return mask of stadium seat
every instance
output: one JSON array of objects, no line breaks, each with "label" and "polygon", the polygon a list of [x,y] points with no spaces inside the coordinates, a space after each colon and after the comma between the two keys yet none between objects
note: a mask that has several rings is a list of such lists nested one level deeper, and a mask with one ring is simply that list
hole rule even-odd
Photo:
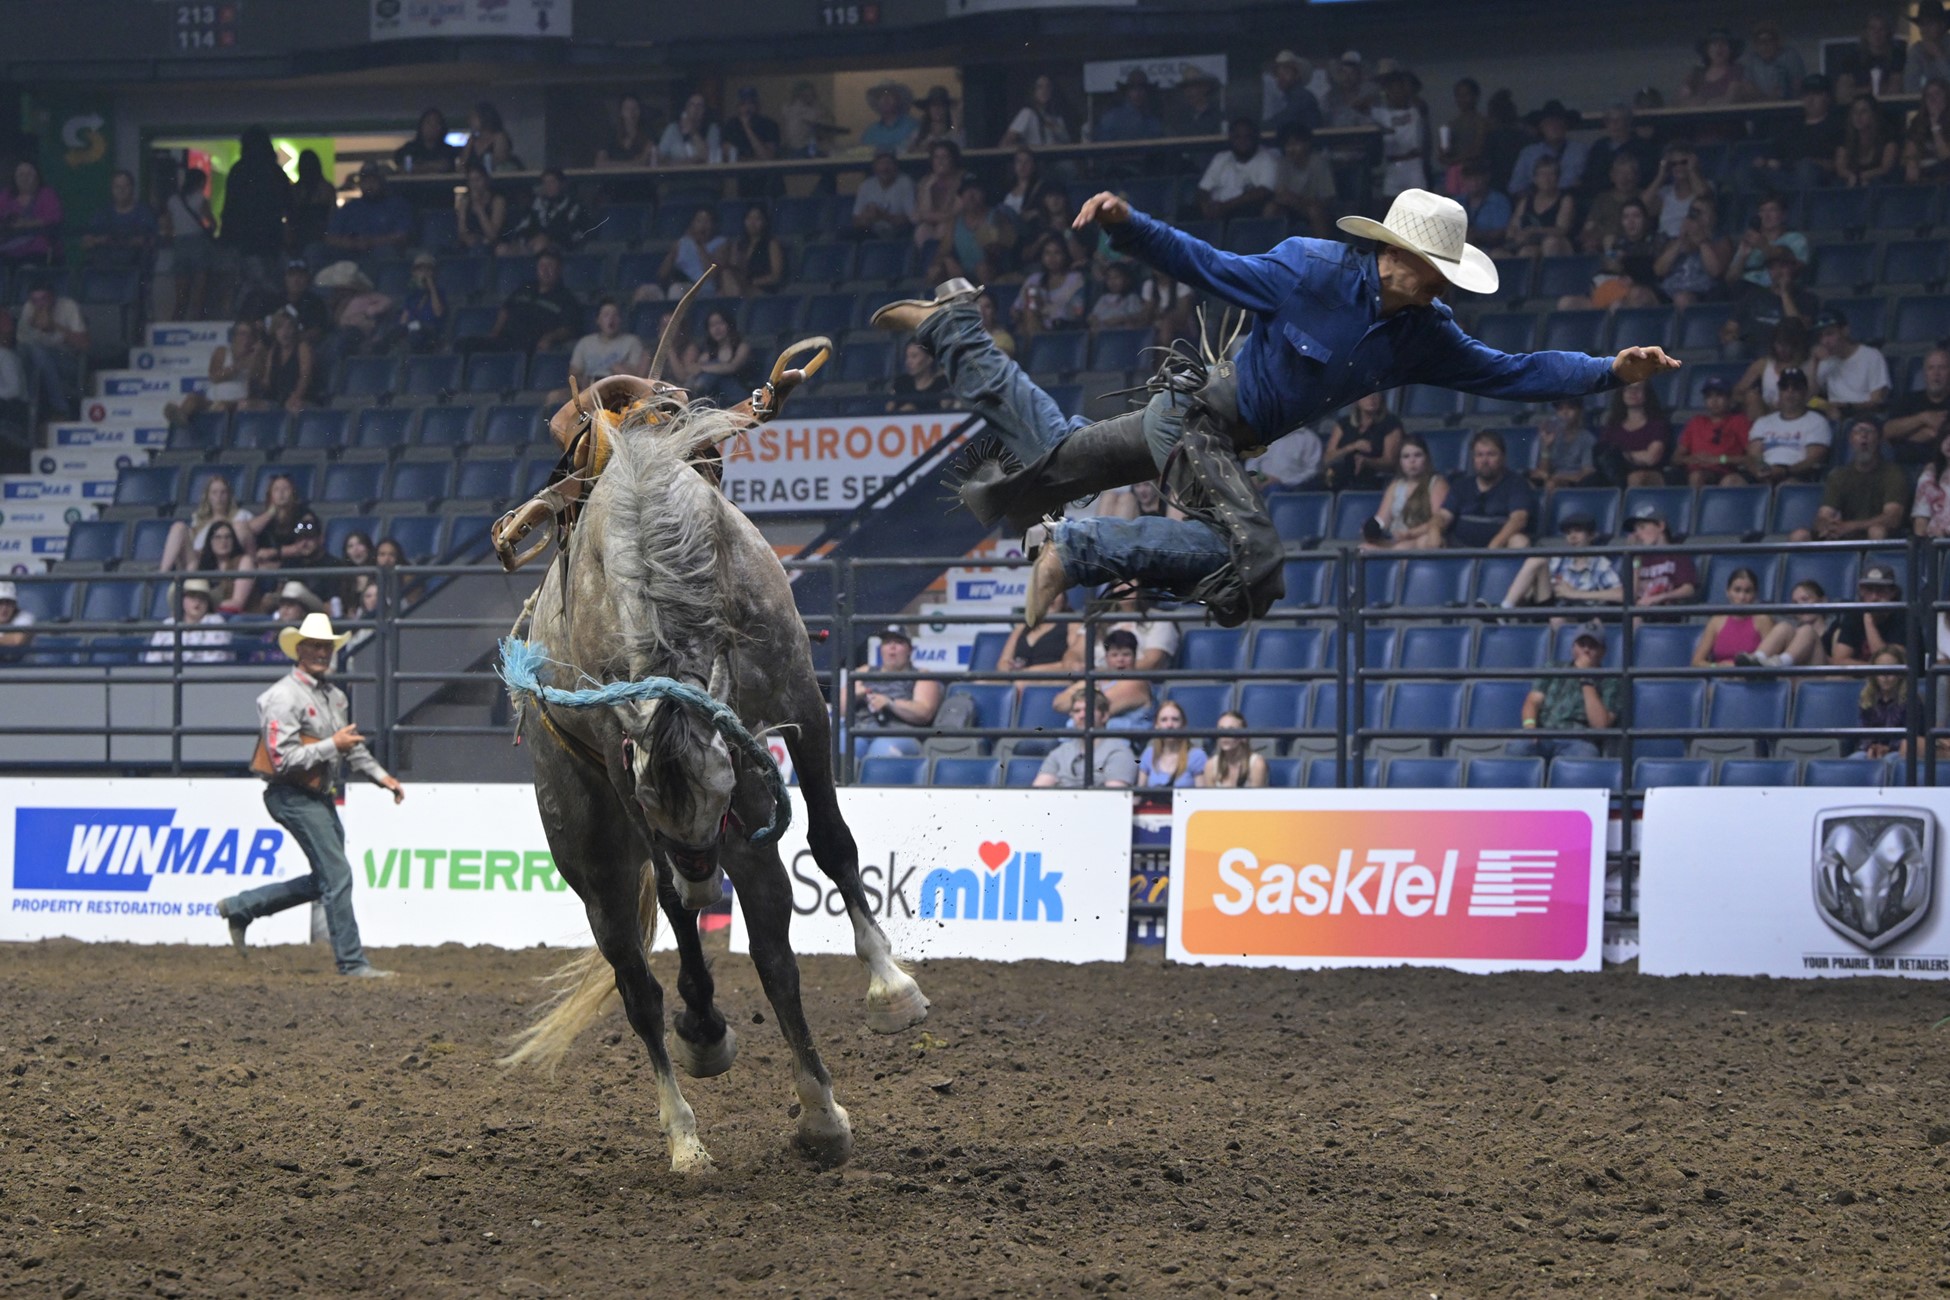
[{"label": "stadium seat", "polygon": [[[1449,420],[1459,415],[1461,408],[1461,396],[1457,391],[1433,385],[1411,385],[1405,388],[1400,415],[1404,420]],[[1436,467],[1440,472],[1449,472],[1458,466],[1438,457]]]},{"label": "stadium seat", "polygon": [[1009,787],[1031,787],[1042,766],[1042,757],[1022,757],[1008,759],[1004,772],[1004,784]]},{"label": "stadium seat", "polygon": [[548,439],[546,413],[534,405],[493,405],[487,411],[482,423],[480,440],[483,445],[520,447],[546,444]]},{"label": "stadium seat", "polygon": [[1695,557],[1700,574],[1700,588],[1703,600],[1709,598],[1716,602],[1723,602],[1727,584],[1736,570],[1746,569],[1758,579],[1759,600],[1763,603],[1776,599],[1778,593],[1779,557],[1774,555],[1748,555],[1735,550]]},{"label": "stadium seat", "polygon": [[850,293],[818,293],[807,299],[803,329],[806,334],[822,335],[837,339],[852,330],[856,306],[855,296]]},{"label": "stadium seat", "polygon": [[454,477],[453,465],[447,462],[407,461],[396,465],[386,489],[387,500],[394,502],[440,502],[452,494]]},{"label": "stadium seat", "polygon": [[1737,383],[1746,368],[1738,363],[1709,363],[1685,366],[1678,374],[1680,384],[1679,395],[1671,404],[1684,410],[1693,411],[1702,409],[1704,405],[1703,387],[1708,380],[1719,379],[1731,385]]},{"label": "stadium seat", "polygon": [[800,255],[796,280],[806,284],[836,284],[852,278],[854,245],[832,241],[808,244]]},{"label": "stadium seat", "polygon": [[377,527],[377,520],[369,516],[340,515],[325,520],[325,549],[328,554],[336,556],[343,555],[347,539],[355,532],[364,534],[369,541],[373,540]]},{"label": "stadium seat", "polygon": [[1608,314],[1601,310],[1568,310],[1551,312],[1545,317],[1539,346],[1540,350],[1577,352],[1590,354],[1601,352],[1603,345],[1603,334],[1608,321]]},{"label": "stadium seat", "polygon": [[1333,582],[1336,574],[1335,561],[1330,558],[1287,559],[1283,571],[1285,593],[1276,606],[1292,608],[1314,608],[1333,604],[1335,597]]},{"label": "stadium seat", "polygon": [[[1703,678],[1669,680],[1635,679],[1632,684],[1632,725],[1635,730],[1699,729],[1702,724],[1707,684]],[[1688,741],[1681,738],[1648,736],[1635,742],[1636,752],[1643,757],[1683,757],[1687,751]],[[1640,627],[1641,634],[1650,629]]]},{"label": "stadium seat", "polygon": [[1729,758],[1720,762],[1717,777],[1717,784],[1730,787],[1792,787],[1798,783],[1798,765],[1794,760]]},{"label": "stadium seat", "polygon": [[1395,604],[1405,563],[1404,559],[1388,555],[1366,555],[1357,560],[1361,577],[1355,593],[1356,602],[1370,608],[1388,607]]},{"label": "stadium seat", "polygon": [[1553,494],[1546,508],[1547,525],[1545,536],[1561,536],[1561,520],[1569,515],[1581,513],[1591,516],[1596,523],[1599,537],[1613,536],[1619,531],[1620,497],[1616,488],[1564,488]]},{"label": "stadium seat", "polygon": [[1672,346],[1677,315],[1671,307],[1620,307],[1611,313],[1612,324],[1609,338],[1596,352],[1617,351],[1629,346]]},{"label": "stadium seat", "polygon": [[289,477],[300,500],[308,500],[312,496],[314,485],[314,463],[281,463],[273,462],[261,465],[256,471],[246,500],[250,502],[267,501],[269,486],[273,479],[280,476]]},{"label": "stadium seat", "polygon": [[[1342,725],[1340,701],[1341,692],[1337,682],[1323,681],[1316,684],[1312,697],[1308,727],[1312,730],[1334,730]],[[1387,685],[1383,682],[1366,682],[1363,692],[1363,710],[1364,726],[1373,727],[1384,715]]]},{"label": "stadium seat", "polygon": [[928,784],[939,787],[990,787],[996,785],[1000,772],[1000,765],[996,759],[988,757],[971,757],[943,756],[933,760]]},{"label": "stadium seat", "polygon": [[[1552,659],[1565,664],[1571,663],[1574,640],[1588,629],[1582,624],[1566,624],[1557,628],[1552,643]],[[1622,629],[1616,624],[1607,624],[1603,630],[1606,649],[1605,664],[1615,665],[1620,662],[1623,640]]]},{"label": "stadium seat", "polygon": [[439,553],[442,527],[445,521],[438,516],[422,515],[395,515],[381,525],[381,538],[390,537],[398,542],[408,558],[409,562],[425,562]]},{"label": "stadium seat", "polygon": [[155,507],[174,506],[179,500],[180,471],[176,466],[125,466],[117,472],[113,502],[114,506]]},{"label": "stadium seat", "polygon": [[160,560],[167,541],[168,534],[175,521],[168,519],[141,519],[132,523],[126,563],[149,567],[154,567]]},{"label": "stadium seat", "polygon": [[444,298],[451,302],[465,302],[481,290],[485,274],[491,264],[489,259],[481,257],[450,257],[441,259],[435,268],[434,283]]},{"label": "stadium seat", "polygon": [[1478,319],[1474,332],[1476,338],[1485,345],[1501,352],[1518,353],[1532,350],[1531,340],[1537,329],[1537,317],[1522,313],[1488,315]]},{"label": "stadium seat", "polygon": [[489,545],[489,531],[498,518],[494,514],[469,514],[450,515],[448,523],[448,534],[442,558],[445,562],[462,563],[472,559],[485,558]]},{"label": "stadium seat", "polygon": [[172,427],[169,434],[167,450],[174,452],[180,451],[215,452],[223,446],[228,435],[230,414],[222,411],[202,411],[191,417],[187,424],[179,424]]},{"label": "stadium seat", "polygon": [[1359,491],[1349,490],[1338,493],[1336,497],[1331,536],[1338,541],[1360,541],[1365,523],[1374,518],[1379,507],[1382,494],[1378,491]]},{"label": "stadium seat", "polygon": [[1306,544],[1314,543],[1326,536],[1334,498],[1331,494],[1318,492],[1277,492],[1268,494],[1267,501],[1270,517],[1275,531],[1284,542]]},{"label": "stadium seat", "polygon": [[1860,727],[1860,697],[1864,685],[1861,677],[1842,680],[1803,680],[1794,692],[1791,726],[1820,733],[1830,733]]},{"label": "stadium seat", "polygon": [[[876,240],[863,243],[858,246],[851,274],[842,274],[835,278],[890,285],[903,278],[911,246],[907,240]],[[813,252],[808,249],[809,262]]]},{"label": "stadium seat", "polygon": [[1593,279],[1600,268],[1597,255],[1575,254],[1566,256],[1545,257],[1538,262],[1535,276],[1530,292],[1531,296],[1551,300],[1566,296],[1587,294],[1591,291]]},{"label": "stadium seat", "polygon": [[340,452],[349,444],[350,413],[345,410],[323,409],[306,409],[295,414],[290,423],[287,437],[289,446],[310,451]]},{"label": "stadium seat", "polygon": [[1874,262],[1877,249],[1873,243],[1824,243],[1813,250],[1814,269],[1812,287],[1825,294],[1852,292],[1870,286],[1876,277]]},{"label": "stadium seat", "polygon": [[1464,785],[1473,789],[1534,789],[1542,786],[1545,770],[1544,759],[1533,757],[1518,758],[1474,757],[1468,762]]},{"label": "stadium seat", "polygon": [[458,355],[445,354],[412,355],[404,360],[399,390],[405,395],[419,397],[440,397],[459,390],[461,359]]},{"label": "stadium seat", "polygon": [[1151,343],[1151,331],[1144,328],[1102,330],[1097,332],[1091,342],[1088,368],[1092,370],[1134,372],[1144,367],[1144,350]]},{"label": "stadium seat", "polygon": [[1691,624],[1640,624],[1634,629],[1633,646],[1633,666],[1638,669],[1683,668],[1691,666],[1692,655],[1702,628]]},{"label": "stadium seat", "polygon": [[346,505],[360,505],[375,500],[378,496],[385,467],[382,463],[367,461],[337,463],[326,467],[322,485],[316,500],[323,504]]},{"label": "stadium seat", "polygon": [[1810,759],[1802,765],[1802,785],[1812,787],[1879,787],[1889,783],[1884,764],[1870,760],[1845,758],[1841,759]]},{"label": "stadium seat", "polygon": [[1057,713],[1053,706],[1056,698],[1066,688],[1063,684],[1029,683],[1021,689],[1016,716],[1016,726],[1045,730],[1061,730],[1068,726],[1067,715]]},{"label": "stadium seat", "polygon": [[1252,644],[1250,667],[1256,670],[1277,670],[1297,672],[1320,668],[1324,662],[1325,638],[1320,627],[1296,627],[1262,626],[1255,633]]},{"label": "stadium seat", "polygon": [[1789,552],[1783,557],[1779,590],[1785,598],[1797,584],[1810,579],[1819,583],[1829,600],[1851,601],[1856,598],[1856,578],[1859,558],[1858,554],[1815,551]]},{"label": "stadium seat", "polygon": [[1825,188],[1808,191],[1803,197],[1802,224],[1805,229],[1816,231],[1860,231],[1869,226],[1871,191],[1866,188]]},{"label": "stadium seat", "polygon": [[925,784],[927,761],[920,757],[877,756],[864,759],[860,765],[860,784],[872,786],[919,786]]},{"label": "stadium seat", "polygon": [[[1311,683],[1284,683],[1260,681],[1244,683],[1239,689],[1239,710],[1247,721],[1248,730],[1256,736],[1271,732],[1306,729]],[[1286,748],[1289,742],[1287,738],[1279,737],[1274,740],[1275,748]]]},{"label": "stadium seat", "polygon": [[891,757],[919,757],[921,753],[921,743],[912,737],[875,736],[870,738],[861,737],[865,742],[862,756],[868,758]]},{"label": "stadium seat", "polygon": [[[463,390],[471,394],[512,393],[522,388],[526,359],[521,353],[476,353],[468,359]],[[415,360],[421,358],[410,358],[408,364]]]},{"label": "stadium seat", "polygon": [[1475,667],[1483,669],[1523,669],[1540,668],[1544,665],[1549,631],[1542,622],[1504,626],[1484,625],[1479,629],[1476,641]]},{"label": "stadium seat", "polygon": [[72,614],[76,583],[65,581],[16,582],[16,593],[19,606],[22,611],[33,615],[37,623],[44,624],[69,620]]},{"label": "stadium seat", "polygon": [[1622,790],[1621,760],[1609,757],[1558,757],[1550,763],[1548,785],[1553,788],[1602,788],[1616,792]]},{"label": "stadium seat", "polygon": [[[1306,788],[1342,788],[1338,779],[1337,758],[1332,756],[1316,756],[1307,761],[1305,773]],[[1359,776],[1361,788],[1376,788],[1380,786],[1381,760],[1370,758],[1358,766],[1350,753],[1348,761],[1350,778]]]},{"label": "stadium seat", "polygon": [[1872,220],[1875,230],[1890,232],[1921,233],[1933,223],[1936,203],[1940,190],[1934,187],[1894,185],[1877,188]]},{"label": "stadium seat", "polygon": [[358,449],[391,451],[406,445],[412,424],[413,410],[403,407],[372,407],[359,411],[351,444]]},{"label": "stadium seat", "polygon": [[282,445],[287,413],[280,409],[267,410],[240,410],[232,414],[228,446],[242,450],[273,451]]},{"label": "stadium seat", "polygon": [[975,712],[974,726],[999,729],[1010,726],[1014,722],[1016,706],[1016,687],[1011,683],[988,683],[958,682],[949,686],[943,700],[964,696],[973,700]]},{"label": "stadium seat", "polygon": [[839,349],[836,379],[842,383],[884,384],[894,375],[897,362],[893,341],[876,339],[851,343]]},{"label": "stadium seat", "polygon": [[1404,629],[1401,636],[1398,667],[1406,671],[1435,671],[1464,670],[1469,664],[1473,628],[1462,626],[1414,625]]},{"label": "stadium seat", "polygon": [[1461,762],[1452,758],[1410,757],[1395,757],[1387,763],[1384,784],[1385,788],[1402,789],[1451,789],[1461,785]]},{"label": "stadium seat", "polygon": [[1522,707],[1532,688],[1532,682],[1513,679],[1475,681],[1469,687],[1465,726],[1471,730],[1515,731],[1521,727]]},{"label": "stadium seat", "polygon": [[1661,787],[1703,787],[1712,784],[1713,762],[1703,759],[1641,757],[1635,760],[1634,767],[1633,788],[1643,790]]},{"label": "stadium seat", "polygon": [[[804,299],[795,294],[757,296],[749,301],[746,310],[745,330],[748,334],[761,337],[784,335],[793,331]],[[646,346],[655,346],[652,342],[646,342]]]},{"label": "stadium seat", "polygon": [[1185,715],[1188,729],[1196,733],[1209,734],[1216,729],[1220,716],[1232,707],[1234,689],[1231,683],[1200,683],[1176,681],[1165,684],[1164,699],[1178,705]]},{"label": "stadium seat", "polygon": [[[1367,668],[1383,669],[1393,667],[1395,650],[1399,635],[1399,628],[1392,626],[1378,626],[1370,624],[1363,629],[1361,643],[1360,665]],[[1329,665],[1336,663],[1333,653],[1330,649]]]},{"label": "stadium seat", "polygon": [[464,448],[471,444],[476,407],[452,405],[421,408],[415,445],[426,447]]},{"label": "stadium seat", "polygon": [[1648,505],[1660,511],[1666,516],[1670,533],[1674,538],[1688,537],[1694,530],[1695,494],[1692,488],[1683,486],[1627,488],[1624,496],[1622,519],[1630,519],[1637,510]]},{"label": "stadium seat", "polygon": [[1699,492],[1692,535],[1695,540],[1719,537],[1735,538],[1744,540],[1757,538],[1767,530],[1766,518],[1770,497],[1769,489],[1760,485],[1706,487]]},{"label": "stadium seat", "polygon": [[1405,562],[1395,604],[1405,608],[1453,608],[1467,605],[1474,575],[1474,560],[1435,556],[1411,556]]},{"label": "stadium seat", "polygon": [[1465,683],[1460,680],[1445,681],[1400,681],[1395,683],[1388,697],[1386,729],[1391,732],[1412,736],[1420,736],[1430,732],[1459,730],[1462,725]]},{"label": "stadium seat", "polygon": [[1688,308],[1680,314],[1675,328],[1677,349],[1683,352],[1719,354],[1719,334],[1729,316],[1724,304],[1707,303]]},{"label": "stadium seat", "polygon": [[1875,343],[1884,339],[1888,324],[1891,304],[1889,299],[1879,294],[1863,297],[1833,298],[1824,303],[1825,307],[1846,317],[1849,321],[1852,336],[1858,341]]},{"label": "stadium seat", "polygon": [[460,464],[454,491],[455,500],[501,502],[514,497],[516,464],[509,460],[468,460]]},{"label": "stadium seat", "polygon": [[1945,279],[1945,246],[1942,240],[1898,241],[1888,245],[1885,251],[1880,280],[1884,286],[1903,285],[1938,286]]},{"label": "stadium seat", "polygon": [[999,662],[1001,652],[1006,645],[1009,634],[1001,631],[991,630],[976,633],[971,645],[967,668],[970,673],[993,671]]},{"label": "stadium seat", "polygon": [[1749,731],[1784,728],[1787,724],[1789,687],[1785,680],[1721,680],[1715,682],[1708,705],[1706,727],[1715,732],[1721,732],[1736,738]]},{"label": "stadium seat", "polygon": [[76,616],[76,621],[84,623],[106,623],[125,622],[137,617],[143,607],[144,584],[136,580],[95,579],[86,584]]},{"label": "stadium seat", "polygon": [[1522,552],[1480,557],[1476,563],[1475,585],[1471,595],[1471,600],[1485,602],[1492,607],[1500,605],[1521,568],[1524,560]]},{"label": "stadium seat", "polygon": [[[527,362],[524,390],[533,393],[545,393],[568,388],[570,353],[565,351],[550,351],[535,353]],[[654,347],[654,342],[646,346]]]},{"label": "stadium seat", "polygon": [[339,396],[357,400],[365,400],[390,395],[394,390],[399,363],[395,356],[352,356],[344,359],[340,364],[336,391]]},{"label": "stadium seat", "polygon": [[1179,648],[1176,665],[1179,670],[1217,675],[1238,672],[1245,666],[1247,640],[1244,631],[1236,628],[1191,628],[1184,633]]},{"label": "stadium seat", "polygon": [[1302,779],[1304,760],[1298,757],[1274,757],[1263,757],[1267,767],[1268,783],[1269,788],[1299,788]]},{"label": "stadium seat", "polygon": [[79,520],[69,525],[63,563],[70,566],[81,564],[96,566],[110,565],[120,560],[127,541],[127,527],[126,523],[95,520]]}]

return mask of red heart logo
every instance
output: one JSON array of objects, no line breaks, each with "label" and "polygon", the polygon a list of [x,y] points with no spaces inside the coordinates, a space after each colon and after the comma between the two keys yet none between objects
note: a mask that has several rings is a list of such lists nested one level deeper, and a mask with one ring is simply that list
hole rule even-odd
[{"label": "red heart logo", "polygon": [[984,842],[979,846],[978,854],[989,870],[994,871],[999,869],[1011,858],[1011,850],[1008,842]]}]

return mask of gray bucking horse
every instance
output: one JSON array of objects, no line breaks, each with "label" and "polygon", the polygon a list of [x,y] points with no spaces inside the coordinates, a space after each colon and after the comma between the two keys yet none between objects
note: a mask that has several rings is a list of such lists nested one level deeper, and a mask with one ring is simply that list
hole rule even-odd
[{"label": "gray bucking horse", "polygon": [[[615,990],[655,1069],[660,1119],[676,1172],[699,1172],[712,1166],[672,1068],[672,1056],[694,1079],[722,1074],[736,1057],[736,1038],[717,1006],[693,911],[721,897],[719,869],[729,876],[748,927],[752,960],[791,1053],[800,1113],[796,1140],[822,1164],[844,1161],[852,1149],[848,1114],[837,1102],[802,1008],[796,959],[790,948],[791,887],[778,850],[763,829],[788,813],[775,766],[751,736],[782,730],[804,795],[811,853],[844,898],[868,977],[868,1022],[876,1031],[894,1033],[925,1018],[929,1002],[895,960],[862,890],[856,844],[839,811],[830,758],[828,716],[785,572],[763,535],[693,466],[693,456],[752,424],[748,415],[700,406],[643,403],[624,416],[606,463],[531,606],[528,650],[558,664],[557,687],[664,681],[682,685],[676,694],[568,709],[531,695],[518,695],[520,737],[533,754],[537,803],[558,871],[585,904],[596,947],[557,972],[562,992],[503,1062],[554,1066]],[[666,1053],[662,991],[646,962],[659,905],[673,930],[681,961],[674,1043]]]}]

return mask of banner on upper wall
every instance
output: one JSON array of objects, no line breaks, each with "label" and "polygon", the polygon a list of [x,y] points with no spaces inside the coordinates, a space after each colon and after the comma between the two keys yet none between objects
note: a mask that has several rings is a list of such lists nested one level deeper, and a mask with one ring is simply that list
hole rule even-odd
[{"label": "banner on upper wall", "polygon": [[1092,95],[1117,91],[1133,71],[1143,71],[1151,87],[1165,89],[1179,86],[1193,70],[1204,74],[1223,86],[1227,79],[1227,58],[1224,54],[1178,55],[1154,58],[1090,61],[1083,65],[1084,90]]},{"label": "banner on upper wall", "polygon": [[843,512],[857,508],[867,496],[949,435],[967,416],[963,411],[807,420],[779,420],[738,435],[725,443],[723,489],[727,498],[749,514]]},{"label": "banner on upper wall", "polygon": [[374,41],[436,37],[472,36],[532,38],[567,37],[573,35],[573,0],[370,0],[370,39]]},{"label": "banner on upper wall", "polygon": [[1651,975],[1729,974],[1819,978],[1868,975],[1950,979],[1950,917],[1936,896],[1944,887],[1943,827],[1950,816],[1950,790],[1847,788],[1720,789],[1655,788],[1646,799],[1639,873],[1640,971]]},{"label": "banner on upper wall", "polygon": [[1599,969],[1601,960],[1607,795],[1601,790],[1519,791],[1178,791],[1174,799],[1166,952],[1173,961],[1300,968],[1429,964],[1467,971]]},{"label": "banner on upper wall", "polygon": [[[93,941],[225,944],[228,933],[213,909],[222,897],[309,871],[304,855],[286,831],[269,818],[256,780],[0,780],[0,939],[17,940],[68,937]],[[364,943],[374,947],[447,943],[579,947],[591,942],[583,906],[557,873],[528,785],[411,784],[401,805],[375,786],[351,786],[341,811],[354,878],[354,904]],[[298,907],[252,924],[252,943],[303,943],[309,936],[308,908]],[[674,948],[667,926],[659,924],[657,948]]]},{"label": "banner on upper wall", "polygon": [[[1015,791],[848,787],[838,791],[841,810],[856,840],[868,904],[900,958],[968,957],[992,960],[1121,961],[1125,956],[1129,908],[1131,796],[1123,791]],[[790,877],[793,902],[791,941],[796,953],[854,953],[854,936],[840,896],[811,857],[801,793],[793,789],[794,817],[779,846]],[[730,943],[734,952],[750,951],[742,913],[734,906]]]}]

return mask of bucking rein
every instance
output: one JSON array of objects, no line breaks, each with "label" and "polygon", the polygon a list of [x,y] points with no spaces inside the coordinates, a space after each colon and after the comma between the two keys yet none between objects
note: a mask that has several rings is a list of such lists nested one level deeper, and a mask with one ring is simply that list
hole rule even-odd
[{"label": "bucking rein", "polygon": [[[609,376],[579,390],[570,376],[571,400],[550,419],[550,432],[564,451],[542,491],[495,522],[490,538],[505,572],[515,572],[556,542],[564,559],[581,501],[606,466],[618,428],[641,409],[648,423],[660,423],[688,404],[687,392],[660,379],[670,343],[704,281],[718,269],[714,266],[685,292],[661,335],[646,378],[625,375]],[[508,638],[502,642],[499,674],[519,704],[523,695],[537,701],[536,716],[559,745],[582,761],[602,766],[600,758],[555,725],[546,705],[574,708],[603,707],[630,699],[671,699],[703,713],[729,744],[745,751],[768,778],[775,801],[772,822],[749,836],[756,842],[780,835],[790,818],[790,807],[776,763],[730,708],[686,683],[663,677],[608,684],[589,690],[568,691],[540,683],[537,669],[548,660],[544,649],[519,638],[541,588],[530,595]],[[797,341],[780,353],[766,382],[732,412],[745,412],[754,428],[776,418],[790,393],[817,373],[831,357],[831,340],[816,336]],[[696,447],[693,467],[716,485],[721,484],[720,439]],[[555,526],[524,552],[515,548],[541,525],[551,519]],[[812,359],[797,368],[789,363],[810,352]]]}]

